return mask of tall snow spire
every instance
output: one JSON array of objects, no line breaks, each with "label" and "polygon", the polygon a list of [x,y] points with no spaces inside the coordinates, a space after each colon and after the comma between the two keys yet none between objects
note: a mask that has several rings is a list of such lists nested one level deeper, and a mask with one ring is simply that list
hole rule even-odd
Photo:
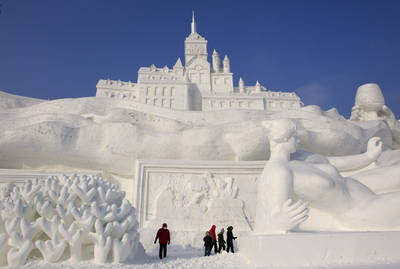
[{"label": "tall snow spire", "polygon": [[212,56],[212,66],[215,73],[220,72],[220,59],[218,54],[216,50],[214,49]]},{"label": "tall snow spire", "polygon": [[195,20],[194,11],[192,11],[192,18],[191,29],[191,33],[193,33],[191,34],[196,33],[196,25]]}]

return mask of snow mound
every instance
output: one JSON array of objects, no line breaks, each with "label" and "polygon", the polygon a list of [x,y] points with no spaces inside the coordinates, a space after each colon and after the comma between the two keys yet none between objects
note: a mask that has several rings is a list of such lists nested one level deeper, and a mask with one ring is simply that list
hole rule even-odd
[{"label": "snow mound", "polygon": [[1,110],[8,109],[19,108],[26,107],[44,102],[44,100],[26,97],[15,95],[10,94],[0,91],[0,108]]},{"label": "snow mound", "polygon": [[[299,149],[327,156],[337,156],[357,154],[365,151],[370,137],[379,136],[387,148],[392,148],[392,135],[389,126],[382,121],[355,122],[346,120],[334,109],[323,111],[317,106],[310,106],[295,110],[272,112],[257,110],[225,110],[208,112],[174,110],[137,103],[98,97],[86,97],[46,101],[33,105],[11,109],[0,109],[0,167],[11,169],[35,169],[44,170],[55,167],[68,169],[101,170],[130,179],[135,173],[134,161],[138,159],[210,160],[227,160],[248,161],[268,159],[269,153],[268,140],[265,129],[260,123],[266,120],[288,118],[295,121],[299,131]],[[2,98],[6,98],[0,94],[0,102],[6,102]]]},{"label": "snow mound", "polygon": [[53,176],[46,179],[36,179],[27,181],[24,185],[20,186],[9,184],[1,190],[0,197],[0,265],[19,266],[24,265],[28,258],[35,257],[43,258],[45,262],[58,262],[66,260],[73,262],[84,260],[93,260],[97,263],[116,262],[132,262],[144,256],[144,250],[139,241],[138,225],[136,217],[136,212],[128,200],[124,199],[125,193],[119,190],[117,185],[107,182],[99,175],[84,175],[80,176],[74,175]]}]

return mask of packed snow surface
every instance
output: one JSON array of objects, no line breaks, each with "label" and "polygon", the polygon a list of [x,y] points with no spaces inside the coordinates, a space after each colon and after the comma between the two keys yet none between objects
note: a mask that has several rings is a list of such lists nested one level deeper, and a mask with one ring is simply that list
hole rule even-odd
[{"label": "packed snow surface", "polygon": [[[140,264],[110,264],[98,265],[87,263],[83,263],[71,264],[67,263],[55,264],[45,264],[35,261],[31,261],[25,265],[26,268],[39,269],[48,269],[52,268],[59,269],[93,269],[97,268],[114,269],[198,269],[251,269],[255,268],[276,269],[272,267],[257,267],[239,253],[232,254],[225,253],[204,257],[204,249],[186,249],[179,246],[175,246],[171,245],[168,249],[168,257],[160,261],[158,257],[158,249],[154,250],[147,259]],[[347,265],[325,266],[293,267],[280,267],[286,269],[371,269],[396,269],[400,268],[400,264],[382,264],[378,265]]]}]

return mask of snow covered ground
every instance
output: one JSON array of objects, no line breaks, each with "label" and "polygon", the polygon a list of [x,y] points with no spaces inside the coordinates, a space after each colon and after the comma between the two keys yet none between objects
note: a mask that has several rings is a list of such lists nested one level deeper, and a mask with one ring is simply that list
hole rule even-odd
[{"label": "snow covered ground", "polygon": [[[261,268],[255,266],[245,257],[239,253],[232,254],[232,253],[213,254],[208,257],[204,257],[203,249],[185,248],[178,246],[171,245],[168,250],[168,257],[160,261],[158,257],[158,250],[155,248],[153,252],[149,253],[149,257],[140,264],[115,264],[97,265],[90,263],[68,264],[69,263],[53,264],[46,264],[35,261],[28,262],[23,268],[44,269],[56,268],[63,269],[93,269],[98,268],[115,269],[119,268],[128,269],[215,269],[242,269]],[[307,268],[316,269],[396,269],[400,268],[400,264],[383,264],[381,265],[348,265],[326,266],[312,266]],[[305,269],[305,267],[292,267],[284,269]],[[272,267],[263,267],[266,269],[276,269]]]},{"label": "snow covered ground", "polygon": [[238,268],[254,268],[248,260],[239,253],[234,254],[230,253],[215,254],[208,257],[204,257],[204,249],[188,248],[183,248],[178,245],[171,245],[168,249],[168,257],[160,261],[158,257],[158,250],[156,247],[153,252],[149,253],[149,256],[139,264],[115,264],[97,265],[90,263],[70,264],[66,263],[56,264],[46,264],[35,261],[28,262],[25,267],[41,269],[54,268],[61,268],[66,269],[71,268],[108,268],[112,269],[117,268],[148,269],[163,268],[167,269],[168,268],[173,269],[186,268],[229,268],[233,269]]}]

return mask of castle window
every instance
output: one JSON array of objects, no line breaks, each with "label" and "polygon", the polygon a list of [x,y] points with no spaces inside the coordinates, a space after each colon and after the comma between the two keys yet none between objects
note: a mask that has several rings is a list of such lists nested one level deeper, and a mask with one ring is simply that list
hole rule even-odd
[{"label": "castle window", "polygon": [[171,87],[171,96],[175,96],[176,94],[176,89],[173,87]]}]

